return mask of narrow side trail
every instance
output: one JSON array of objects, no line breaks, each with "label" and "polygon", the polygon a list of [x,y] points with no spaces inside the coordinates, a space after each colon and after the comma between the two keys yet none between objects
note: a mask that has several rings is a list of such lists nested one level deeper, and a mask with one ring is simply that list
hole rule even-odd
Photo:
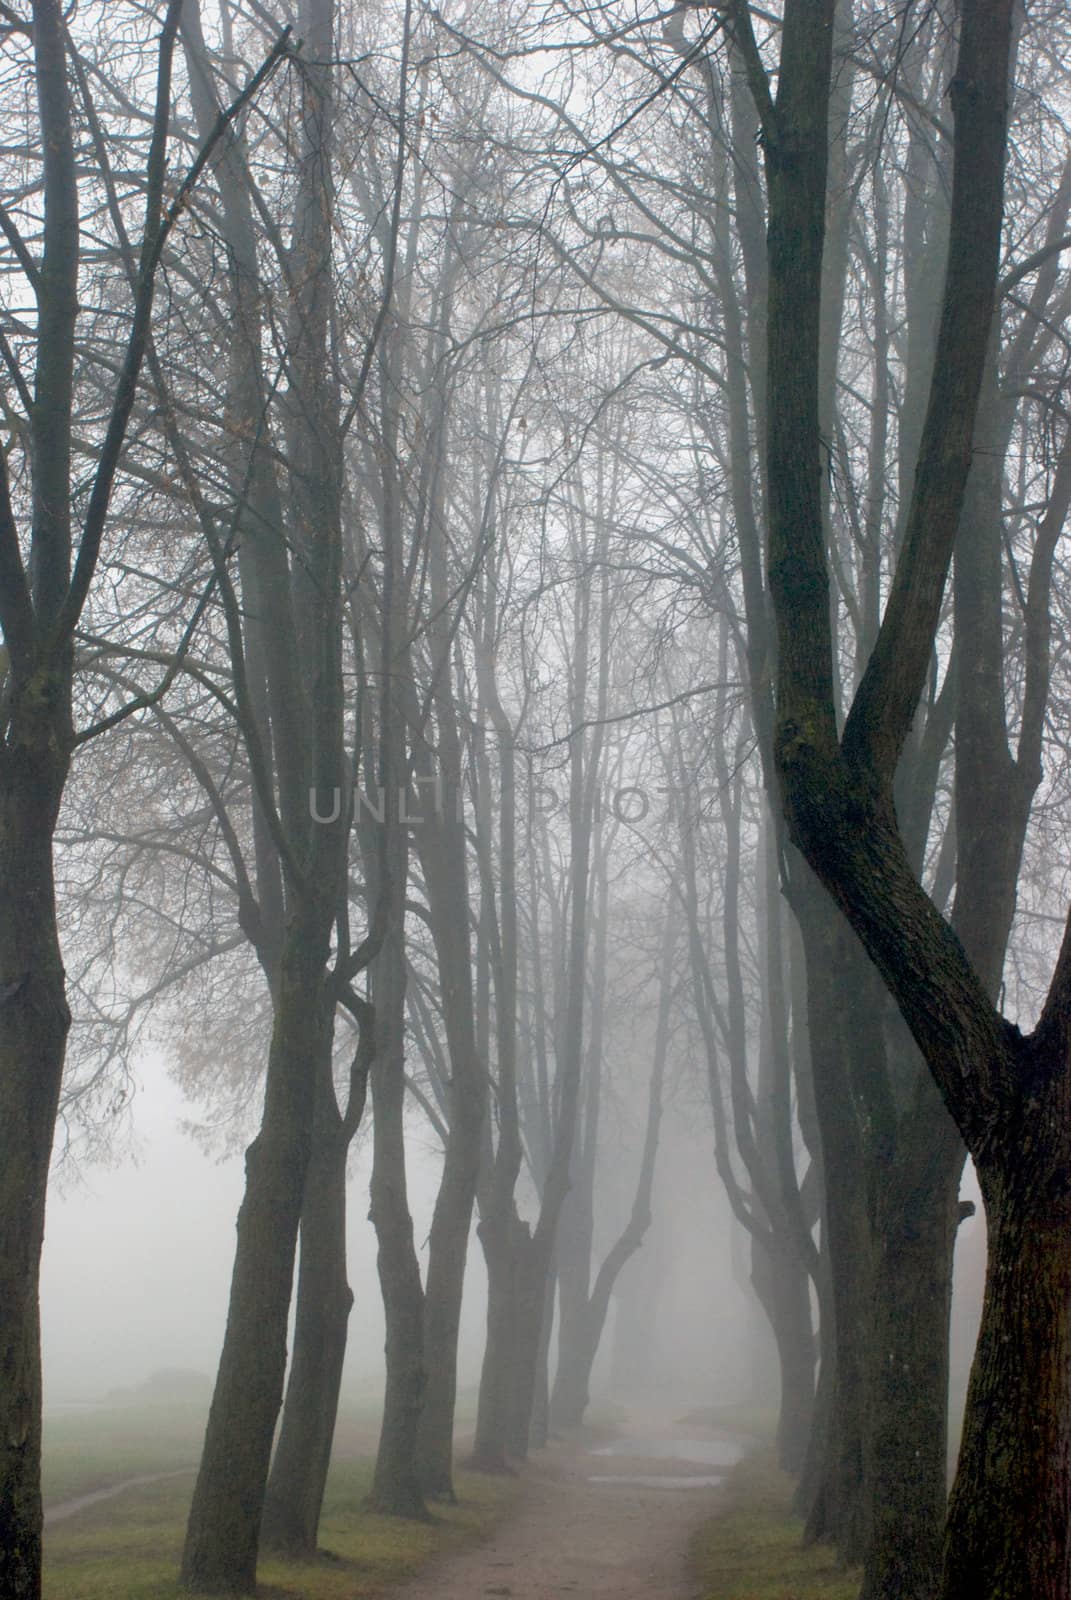
[{"label": "narrow side trail", "polygon": [[638,1600],[695,1600],[697,1588],[688,1571],[688,1545],[693,1532],[711,1513],[721,1477],[740,1455],[740,1446],[726,1436],[682,1425],[658,1428],[646,1423],[643,1429],[598,1445],[555,1442],[537,1454],[525,1472],[526,1487],[522,1505],[486,1546],[434,1561],[416,1580],[389,1592],[393,1600],[481,1600],[485,1597],[507,1597],[511,1600],[547,1600],[558,1595]]},{"label": "narrow side trail", "polygon": [[65,1500],[46,1506],[43,1515],[43,1521],[46,1528],[57,1522],[69,1519],[91,1506],[120,1496],[132,1489],[182,1477],[193,1477],[197,1470],[194,1464],[179,1469],[137,1475],[80,1494]]}]

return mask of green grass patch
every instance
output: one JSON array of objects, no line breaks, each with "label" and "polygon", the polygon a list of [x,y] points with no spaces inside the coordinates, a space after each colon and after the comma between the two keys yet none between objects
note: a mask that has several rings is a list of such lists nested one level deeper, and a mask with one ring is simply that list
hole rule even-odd
[{"label": "green grass patch", "polygon": [[[431,1556],[487,1538],[521,1491],[517,1480],[457,1473],[458,1506],[436,1507],[433,1522],[421,1524],[375,1515],[362,1509],[372,1480],[370,1461],[343,1461],[331,1472],[321,1526],[320,1543],[329,1554],[309,1564],[263,1559],[258,1572],[261,1593],[272,1600],[356,1600],[417,1572]],[[176,1576],[193,1482],[190,1478],[143,1485],[46,1529],[44,1600],[181,1600]]]},{"label": "green grass patch", "polygon": [[[42,1488],[46,1507],[95,1489],[110,1486],[130,1478],[195,1466],[200,1457],[208,1409],[208,1399],[150,1399],[138,1397],[70,1411],[45,1412],[43,1436]],[[367,1456],[375,1452],[382,1407],[381,1398],[365,1400],[360,1396],[344,1400],[337,1422],[335,1445],[339,1457]]]},{"label": "green grass patch", "polygon": [[46,1506],[140,1475],[168,1471],[197,1463],[203,1441],[208,1406],[183,1401],[95,1407],[84,1411],[45,1414],[43,1432],[42,1487]]},{"label": "green grass patch", "polygon": [[829,1546],[802,1547],[802,1522],[791,1513],[792,1481],[777,1468],[772,1452],[765,1449],[747,1457],[730,1473],[721,1495],[718,1512],[696,1535],[691,1551],[696,1578],[702,1583],[705,1600],[859,1600],[860,1574],[838,1566]]}]

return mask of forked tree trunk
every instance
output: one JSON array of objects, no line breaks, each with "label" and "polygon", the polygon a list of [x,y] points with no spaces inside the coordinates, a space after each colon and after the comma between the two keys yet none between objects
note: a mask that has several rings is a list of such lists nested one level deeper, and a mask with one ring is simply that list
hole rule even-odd
[{"label": "forked tree trunk", "polygon": [[982,974],[919,886],[899,831],[893,799],[894,772],[922,691],[962,508],[1000,260],[1013,0],[963,0],[953,102],[955,153],[948,266],[932,386],[904,540],[879,638],[840,737],[832,697],[827,572],[819,515],[820,445],[817,417],[818,296],[826,170],[831,6],[794,2],[785,12],[777,103],[762,98],[770,203],[770,578],[779,631],[777,757],[791,833],[865,941],[916,1039],[974,1158],[987,1210],[989,1248],[986,1293],[946,1538],[942,1600],[1066,1600],[1071,1591],[1071,1078],[1071,918],[1037,1027],[1028,1039],[994,1009]]}]

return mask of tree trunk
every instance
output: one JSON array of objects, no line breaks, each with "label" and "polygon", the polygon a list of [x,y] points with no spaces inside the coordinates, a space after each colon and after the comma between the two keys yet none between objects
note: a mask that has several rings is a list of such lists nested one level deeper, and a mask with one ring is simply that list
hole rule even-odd
[{"label": "tree trunk", "polygon": [[777,1348],[781,1384],[777,1436],[778,1459],[783,1470],[795,1476],[803,1471],[814,1418],[816,1347],[811,1315],[810,1277],[797,1253],[788,1247],[775,1257],[767,1252],[761,1239],[753,1239],[752,1283],[773,1332]]},{"label": "tree trunk", "polygon": [[824,1227],[828,1237],[829,1309],[821,1331],[824,1362],[833,1347],[827,1455],[806,1520],[807,1540],[833,1540],[845,1561],[861,1561],[867,1538],[866,1451],[870,1325],[872,1313],[871,1232],[867,1192],[867,1172],[850,1062],[857,1013],[844,976],[853,972],[863,994],[879,988],[847,926],[814,881],[802,883],[792,897],[802,932],[807,964],[808,1014],[814,1092],[823,1139],[823,1169],[826,1181]]},{"label": "tree trunk", "polygon": [[542,1340],[547,1276],[537,1258],[533,1241],[528,1239],[519,1253],[517,1277],[515,1341],[510,1384],[506,1443],[507,1453],[512,1459],[525,1460],[528,1454]]},{"label": "tree trunk", "polygon": [[52,740],[27,738],[0,751],[0,881],[6,900],[0,922],[0,1251],[0,1594],[7,1600],[40,1600],[42,1511],[40,1490],[41,1382],[38,1294],[47,1183],[70,1016],[56,928],[52,839],[67,762],[56,756]]},{"label": "tree trunk", "polygon": [[1071,1197],[1069,1193],[1071,1108],[1063,1059],[1038,1061],[1038,1081],[1021,1126],[1008,1130],[976,1164],[986,1207],[989,1253],[981,1327],[970,1383],[958,1470],[950,1503],[941,1598],[951,1600],[1067,1600],[1071,1592],[1071,1543],[1067,1531],[1071,1494]]},{"label": "tree trunk", "polygon": [[[591,1348],[589,1306],[592,1233],[592,1219],[585,1205],[589,1183],[587,1173],[579,1176],[579,1195],[577,1176],[574,1172],[573,1183],[562,1210],[557,1243],[558,1269],[558,1314],[557,1364],[549,1401],[551,1421],[556,1428],[580,1427],[588,1401],[588,1379],[594,1354]],[[597,1064],[591,1063],[589,1070],[597,1070]]]},{"label": "tree trunk", "polygon": [[545,1449],[550,1436],[550,1384],[549,1375],[551,1342],[557,1274],[556,1263],[553,1259],[547,1271],[540,1315],[538,1319],[538,1334],[528,1437],[528,1449]]},{"label": "tree trunk", "polygon": [[825,1316],[820,1332],[821,1352],[814,1402],[812,1423],[802,1468],[793,1499],[793,1511],[808,1524],[822,1515],[817,1504],[826,1491],[836,1388],[836,1345],[828,1326],[830,1318]]},{"label": "tree trunk", "polygon": [[417,1449],[418,1474],[425,1494],[444,1501],[453,1502],[453,1442],[457,1379],[457,1354],[463,1289],[475,1185],[474,1164],[478,1163],[478,1128],[475,1138],[457,1125],[465,1116],[452,1117],[446,1167],[437,1198],[430,1242],[424,1318],[424,1360],[427,1382],[419,1426]]},{"label": "tree trunk", "polygon": [[658,1313],[667,1255],[657,1238],[626,1267],[616,1287],[612,1360],[612,1383],[616,1394],[626,1395],[652,1386],[664,1376],[666,1368],[662,1354]]},{"label": "tree trunk", "polygon": [[559,1428],[579,1427],[588,1403],[588,1381],[595,1352],[590,1304],[594,1232],[595,1188],[602,1089],[607,981],[608,911],[609,882],[604,838],[596,836],[591,916],[595,947],[589,964],[590,1016],[583,1115],[572,1157],[569,1189],[562,1208],[556,1243],[558,1271],[558,1312],[557,1364],[549,1401],[549,1420]]},{"label": "tree trunk", "polygon": [[474,1447],[470,1464],[476,1471],[503,1472],[508,1470],[507,1453],[510,1392],[518,1334],[518,1288],[519,1264],[528,1233],[514,1212],[503,1230],[498,1218],[482,1220],[479,1231],[485,1257],[488,1280],[487,1330],[479,1391]]},{"label": "tree trunk", "polygon": [[559,1337],[558,1363],[549,1401],[551,1423],[558,1429],[580,1428],[589,1400],[590,1375],[597,1351],[593,1335],[591,1309],[587,1301],[577,1309],[567,1340]]},{"label": "tree trunk", "polygon": [[962,1142],[930,1081],[920,1083],[927,1115],[914,1129],[914,1148],[899,1148],[894,1166],[886,1172],[879,1200],[875,1260],[870,1441],[872,1521],[861,1600],[933,1600],[939,1584],[947,1496],[949,1348],[953,1253],[959,1217],[958,1193],[964,1158]]},{"label": "tree trunk", "polygon": [[266,1492],[262,1536],[265,1546],[293,1558],[314,1556],[335,1427],[353,1296],[346,1274],[346,1166],[351,1135],[337,1109],[329,1059],[320,1063],[312,1155],[306,1180],[300,1227],[300,1250],[293,1352],[280,1431]]},{"label": "tree trunk", "polygon": [[330,1045],[333,1010],[324,994],[331,913],[291,916],[277,988],[262,1124],[246,1155],[246,1188],[238,1219],[236,1252],[224,1342],[188,1524],[181,1566],[182,1586],[194,1593],[254,1594],[258,1541],[274,1433],[283,1394],[287,1331],[299,1223],[312,1139],[315,1068],[310,1066]]},{"label": "tree trunk", "polygon": [[424,1315],[424,1360],[427,1382],[418,1436],[418,1469],[424,1492],[438,1499],[453,1501],[453,1443],[458,1341],[466,1262],[478,1176],[487,1093],[486,1070],[477,1050],[469,939],[460,931],[467,923],[469,904],[465,827],[458,814],[463,785],[453,706],[444,706],[440,695],[440,738],[448,798],[440,816],[418,829],[418,841],[428,895],[439,972],[451,1073],[449,1127],[443,1169],[431,1224]]},{"label": "tree trunk", "polygon": [[[373,968],[376,1050],[371,1072],[373,1107],[373,1165],[370,1214],[378,1240],[377,1262],[386,1322],[386,1379],[383,1416],[370,1501],[373,1509],[398,1516],[422,1519],[428,1516],[416,1466],[417,1437],[425,1389],[424,1344],[424,1298],[407,1196],[404,1137],[404,1001],[406,977],[403,928],[396,923],[387,935]],[[405,885],[404,862],[394,861],[391,881]]]}]

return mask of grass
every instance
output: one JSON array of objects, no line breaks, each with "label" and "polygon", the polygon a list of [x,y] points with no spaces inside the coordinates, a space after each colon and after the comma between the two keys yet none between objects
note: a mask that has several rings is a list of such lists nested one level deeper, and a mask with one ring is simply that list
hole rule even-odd
[{"label": "grass", "polygon": [[777,1469],[772,1451],[766,1448],[746,1457],[728,1477],[715,1516],[701,1528],[694,1540],[691,1553],[696,1577],[703,1585],[704,1600],[858,1600],[860,1575],[838,1566],[827,1546],[802,1547],[802,1524],[791,1512],[792,1481]]},{"label": "grass", "polygon": [[[361,1508],[372,1478],[370,1462],[343,1462],[332,1472],[321,1528],[321,1544],[330,1554],[308,1563],[263,1559],[258,1567],[259,1593],[274,1600],[358,1600],[417,1572],[430,1557],[488,1538],[517,1493],[516,1480],[492,1478],[462,1472],[457,1475],[459,1505],[437,1508],[432,1523],[414,1523],[368,1513]],[[176,1576],[193,1478],[143,1486],[52,1527],[46,1534],[44,1600],[181,1600]]]},{"label": "grass", "polygon": [[44,1421],[42,1487],[46,1506],[138,1475],[171,1470],[198,1462],[208,1408],[193,1404],[162,1402],[102,1407],[83,1412],[47,1414]]},{"label": "grass", "polygon": [[[517,1479],[457,1473],[458,1506],[436,1507],[433,1521],[421,1524],[371,1514],[362,1509],[371,1483],[371,1460],[347,1458],[331,1469],[320,1533],[321,1546],[330,1554],[307,1564],[264,1559],[258,1570],[260,1593],[269,1600],[359,1600],[417,1572],[430,1557],[487,1538],[521,1491]],[[48,1527],[45,1536],[44,1600],[180,1600],[176,1576],[193,1481],[190,1475],[139,1486]],[[45,1452],[46,1504],[135,1476],[196,1463],[205,1419],[201,1407],[138,1405],[51,1418]],[[343,1433],[360,1434],[363,1420],[359,1415]]]}]

